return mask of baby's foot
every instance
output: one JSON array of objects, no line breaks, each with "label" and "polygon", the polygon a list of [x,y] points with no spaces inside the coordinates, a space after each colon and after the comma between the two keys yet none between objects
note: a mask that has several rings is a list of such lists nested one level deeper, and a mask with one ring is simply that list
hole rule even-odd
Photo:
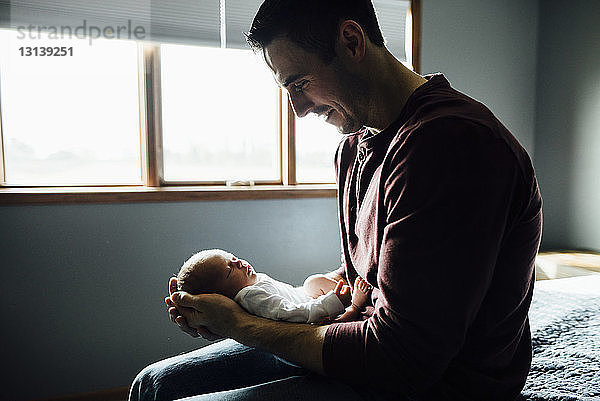
[{"label": "baby's foot", "polygon": [[372,289],[372,286],[369,284],[359,276],[358,276],[354,283],[354,290],[352,296],[352,304],[356,307],[362,310],[367,303]]}]

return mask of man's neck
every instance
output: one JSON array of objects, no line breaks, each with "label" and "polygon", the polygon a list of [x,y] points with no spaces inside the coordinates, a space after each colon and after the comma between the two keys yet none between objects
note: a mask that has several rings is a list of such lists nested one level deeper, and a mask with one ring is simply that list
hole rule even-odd
[{"label": "man's neck", "polygon": [[375,74],[370,75],[374,78],[370,81],[370,90],[371,94],[368,109],[368,122],[367,126],[376,132],[379,132],[388,127],[398,116],[404,107],[408,99],[417,88],[427,82],[426,79],[410,70],[386,51],[376,61]]}]

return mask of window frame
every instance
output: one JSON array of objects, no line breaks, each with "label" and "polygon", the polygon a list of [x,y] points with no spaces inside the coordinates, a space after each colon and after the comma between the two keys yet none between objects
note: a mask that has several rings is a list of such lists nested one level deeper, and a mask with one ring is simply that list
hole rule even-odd
[{"label": "window frame", "polygon": [[[88,186],[76,185],[67,187],[6,185],[2,128],[2,109],[0,101],[0,205],[38,204],[104,203],[224,200],[271,199],[336,197],[336,184],[297,183],[296,171],[295,116],[290,102],[282,89],[278,89],[278,108],[277,113],[279,136],[280,179],[275,181],[257,181],[249,185],[239,185],[228,186],[223,181],[201,182],[165,182],[163,174],[161,74],[160,53],[160,44],[138,43],[138,71],[141,171],[142,185],[100,185]],[[412,24],[410,61],[415,72],[420,72],[421,20],[421,0],[410,0],[409,14]]]},{"label": "window frame", "polygon": [[[5,182],[5,168],[4,147],[3,133],[2,126],[2,115],[1,100],[0,102],[0,189],[4,186]],[[1,197],[1,192],[0,195]]]}]

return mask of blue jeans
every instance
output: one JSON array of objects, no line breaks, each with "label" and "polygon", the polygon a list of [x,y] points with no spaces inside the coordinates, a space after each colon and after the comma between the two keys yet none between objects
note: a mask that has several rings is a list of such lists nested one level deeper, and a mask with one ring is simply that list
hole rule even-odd
[{"label": "blue jeans", "polygon": [[197,401],[258,401],[283,400],[287,401],[304,400],[314,401],[329,400],[359,401],[368,400],[382,400],[386,398],[375,396],[373,392],[356,390],[346,384],[315,374],[268,353],[248,347],[231,340],[225,340],[197,350],[160,361],[145,368],[136,377],[130,390],[129,401],[157,401],[183,399]]}]

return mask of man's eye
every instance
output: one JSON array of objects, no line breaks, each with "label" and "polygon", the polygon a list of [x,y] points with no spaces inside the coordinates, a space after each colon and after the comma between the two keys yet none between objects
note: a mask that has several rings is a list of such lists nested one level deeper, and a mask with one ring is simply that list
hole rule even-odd
[{"label": "man's eye", "polygon": [[307,88],[308,84],[308,81],[306,80],[301,81],[301,82],[293,84],[293,87],[294,91],[299,93],[303,91]]}]

